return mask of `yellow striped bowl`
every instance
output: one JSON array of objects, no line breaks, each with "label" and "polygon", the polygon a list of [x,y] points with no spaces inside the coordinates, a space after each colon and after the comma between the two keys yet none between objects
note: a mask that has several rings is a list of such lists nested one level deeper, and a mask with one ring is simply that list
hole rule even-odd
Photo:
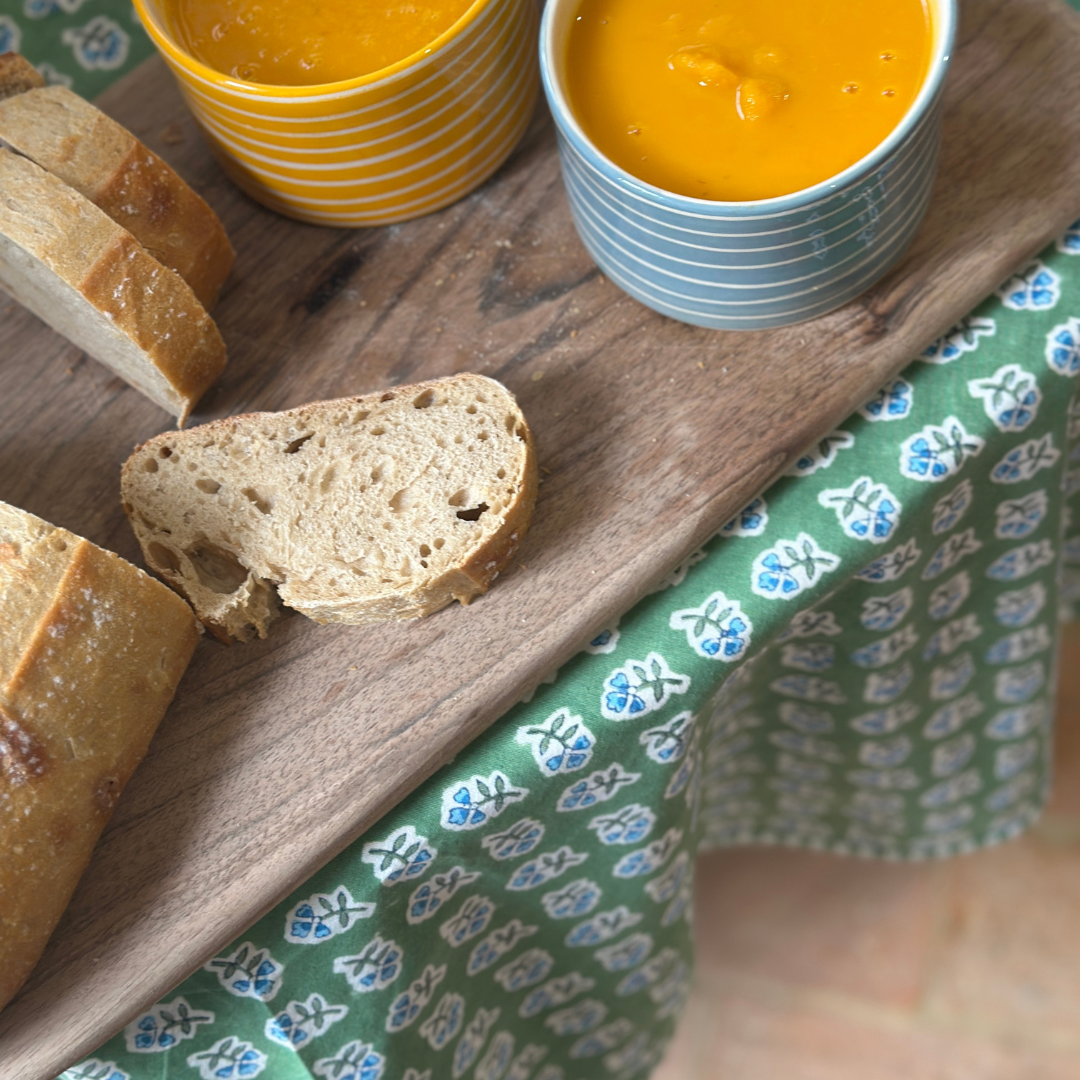
[{"label": "yellow striped bowl", "polygon": [[421,51],[385,69],[347,81],[313,86],[272,86],[246,82],[210,69],[176,45],[158,0],[134,0],[147,31],[179,81],[182,92],[224,168],[241,189],[271,209],[307,222],[332,226],[369,226],[403,221],[445,207],[470,192],[492,174],[510,153],[528,125],[539,85],[536,48],[537,14],[534,0],[476,0],[452,27]]}]

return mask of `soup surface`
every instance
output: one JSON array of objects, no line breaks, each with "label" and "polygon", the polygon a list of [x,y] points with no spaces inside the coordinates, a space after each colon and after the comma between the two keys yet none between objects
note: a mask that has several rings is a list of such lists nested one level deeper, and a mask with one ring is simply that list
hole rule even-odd
[{"label": "soup surface", "polygon": [[569,34],[566,70],[571,109],[587,134],[607,157],[635,176],[665,190],[703,199],[745,201],[784,195],[825,180],[862,158],[887,136],[911,105],[928,71],[932,42],[930,13],[924,0],[582,0]]},{"label": "soup surface", "polygon": [[170,27],[180,45],[209,67],[245,81],[276,85],[313,85],[344,80],[371,73],[407,57],[434,41],[471,6],[471,0],[250,0],[164,0]]}]

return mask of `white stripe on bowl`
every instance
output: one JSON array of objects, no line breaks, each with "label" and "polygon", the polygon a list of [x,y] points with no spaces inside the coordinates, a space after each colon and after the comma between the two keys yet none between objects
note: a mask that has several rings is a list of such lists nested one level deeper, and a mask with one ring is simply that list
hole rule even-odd
[{"label": "white stripe on bowl", "polygon": [[[831,230],[815,230],[815,236],[807,235],[783,244],[762,248],[748,245],[743,248],[716,248],[703,244],[693,244],[640,225],[621,211],[621,204],[611,201],[612,184],[603,189],[583,183],[573,162],[567,162],[564,178],[568,189],[574,187],[576,193],[587,187],[587,195],[578,194],[579,201],[591,195],[591,204],[601,204],[601,212],[608,217],[616,217],[633,227],[668,244],[723,254],[740,254],[755,255],[768,251],[781,251],[794,247],[805,247],[847,226],[851,226],[841,239],[791,258],[756,264],[734,264],[706,263],[665,254],[668,261],[717,270],[745,271],[770,268],[821,257],[827,251],[849,241],[852,234],[865,228],[868,224],[859,221],[867,212],[866,206]],[[902,189],[892,183],[882,198],[882,203],[894,203],[901,200],[910,187],[924,180],[927,159],[936,156],[937,144],[929,144],[917,161],[905,161],[907,176]],[[628,242],[647,251],[659,251],[617,229],[612,223],[608,228]],[[663,225],[655,219],[639,214],[645,220]],[[800,227],[817,223],[805,222]]]},{"label": "white stripe on bowl", "polygon": [[[530,115],[526,113],[523,119],[491,153],[457,182],[430,195],[404,203],[394,203],[389,207],[374,210],[366,214],[342,210],[301,210],[306,218],[331,224],[348,225],[363,225],[373,221],[384,222],[393,219],[410,218],[423,211],[425,207],[433,209],[453,202],[469,192],[484,175],[495,171],[527,126]],[[269,192],[265,201],[274,203],[295,213],[302,207],[324,204],[335,206],[344,206],[357,200],[325,200],[296,197],[287,202]]]},{"label": "white stripe on bowl", "polygon": [[[636,256],[611,240],[610,236],[579,220],[590,234],[603,240],[627,257],[657,275],[694,284],[709,290],[746,289],[760,292],[807,280],[807,277],[783,280],[767,284],[755,285],[710,281],[669,272]],[[741,298],[733,300],[724,300],[693,296],[667,289],[655,281],[642,277],[607,252],[603,258],[596,260],[603,265],[610,262],[620,266],[626,273],[644,282],[656,290],[680,299],[717,307],[747,307],[751,305],[779,303],[827,288],[828,285],[799,290],[776,297],[766,297],[759,299]],[[930,191],[929,185],[925,192],[907,208],[902,220],[908,227],[891,240],[871,250],[862,261],[848,268],[846,273],[851,273],[880,256],[880,252],[889,248],[897,239],[910,238],[929,199]],[[861,253],[857,251],[827,268],[833,271]],[[889,224],[889,233],[899,223],[895,220]],[[575,205],[575,217],[578,209]]]},{"label": "white stripe on bowl", "polygon": [[[398,188],[392,193],[352,198],[321,198],[307,196],[290,192],[284,197],[275,191],[268,192],[268,197],[272,196],[283,206],[307,207],[328,206],[345,207],[376,203],[384,203],[397,195],[412,191],[434,182],[453,171],[454,166],[450,166],[415,183]],[[515,123],[511,121],[495,129],[476,147],[477,151],[493,137],[505,133],[501,141],[483,160],[484,165],[471,169],[469,175],[475,177],[501,155],[507,154],[526,128],[531,117],[531,110],[525,109]],[[396,213],[401,209],[424,204],[429,200],[425,197],[409,203],[394,202],[385,209]],[[312,190],[321,190],[325,185],[312,185]],[[373,211],[374,216],[381,216],[382,210]],[[441,192],[431,198],[441,198]]]},{"label": "white stripe on bowl", "polygon": [[[375,184],[416,173],[443,159],[467,143],[490,123],[495,128],[475,144],[475,151],[479,151],[498,131],[498,126],[506,122],[507,113],[517,112],[518,103],[513,95],[522,79],[531,79],[533,74],[528,67],[522,67],[516,76],[500,108],[499,114],[492,113],[455,142],[426,158],[402,168],[386,171],[374,176],[349,178],[340,180],[320,179],[305,184],[303,178],[291,173],[282,174],[251,164],[250,159],[264,161],[301,172],[328,171],[330,166],[296,166],[291,162],[268,159],[262,155],[247,155],[226,139],[219,140],[230,151],[236,162],[252,175],[271,180],[278,180],[290,185],[308,186],[321,190],[332,188],[353,188]],[[452,166],[433,174],[426,180],[434,180],[452,170]],[[348,201],[364,201],[383,200],[390,196],[385,193],[374,197]],[[380,160],[401,156],[408,149],[393,155],[384,155]],[[345,171],[349,164],[333,166],[338,171]],[[367,162],[359,162],[354,167],[362,167]],[[407,186],[400,191],[407,191],[412,189]]]},{"label": "white stripe on bowl", "polygon": [[[887,244],[871,253],[863,263],[848,270],[849,275],[869,263],[866,273],[844,288],[813,288],[779,297],[756,300],[725,301],[696,297],[657,285],[610,256],[598,257],[599,250],[586,232],[582,230],[582,239],[592,255],[612,280],[632,296],[642,297],[666,309],[721,323],[751,322],[760,326],[764,320],[792,321],[797,315],[809,318],[806,313],[817,309],[832,310],[863,291],[866,282],[889,270],[889,258],[896,247],[903,247],[915,234],[915,228],[906,233],[900,233]],[[755,305],[771,305],[780,309],[771,313],[759,312],[742,315],[708,309],[703,305],[728,306],[732,304],[740,309]],[[785,301],[815,293],[823,297],[820,302],[794,308],[784,307]],[[699,307],[681,307],[665,297],[686,301]],[[929,189],[926,198],[920,202],[923,210],[929,200]]]}]

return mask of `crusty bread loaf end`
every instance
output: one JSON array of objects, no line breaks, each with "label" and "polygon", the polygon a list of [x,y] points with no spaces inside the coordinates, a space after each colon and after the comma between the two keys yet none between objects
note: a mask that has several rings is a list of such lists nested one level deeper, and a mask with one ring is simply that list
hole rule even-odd
[{"label": "crusty bread loaf end", "polygon": [[119,124],[64,86],[34,88],[0,102],[0,139],[87,198],[132,235],[155,259],[181,275],[206,309],[211,310],[234,262],[234,253],[224,229],[211,208],[168,165]]},{"label": "crusty bread loaf end", "polygon": [[29,973],[68,902],[99,835],[132,771],[142,758],[197,644],[198,628],[189,606],[171,591],[119,557],[5,503],[0,503],[0,1008],[12,997]]},{"label": "crusty bread loaf end", "polygon": [[81,195],[29,160],[4,148],[0,152],[0,285],[29,310],[182,421],[226,365],[225,346],[215,325],[182,278],[153,259],[127,232]]}]

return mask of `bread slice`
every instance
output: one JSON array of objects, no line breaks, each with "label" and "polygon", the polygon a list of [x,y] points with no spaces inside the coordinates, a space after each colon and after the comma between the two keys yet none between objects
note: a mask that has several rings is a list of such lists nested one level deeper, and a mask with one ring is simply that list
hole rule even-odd
[{"label": "bread slice", "polygon": [[0,54],[0,100],[46,85],[46,80],[35,68],[18,53],[8,52]]},{"label": "bread slice", "polygon": [[0,140],[79,192],[125,229],[158,261],[181,275],[207,311],[213,307],[234,260],[234,252],[221,223],[209,206],[165,163],[123,127],[64,86],[26,87],[22,93],[5,94],[3,73],[0,68]]},{"label": "bread slice", "polygon": [[137,449],[124,465],[121,484],[124,506],[149,565],[190,600],[200,618],[223,639],[264,637],[281,601],[319,622],[370,623],[429,615],[456,599],[464,603],[485,590],[509,560],[528,527],[537,488],[535,453],[529,429],[511,394],[497,382],[478,375],[462,374],[365,396],[313,403],[285,412],[242,415],[154,438]]},{"label": "bread slice", "polygon": [[225,347],[215,325],[184,281],[149,255],[127,231],[62,181],[25,158],[0,147],[0,286],[44,321],[182,421],[225,366]]},{"label": "bread slice", "polygon": [[0,1008],[12,997],[31,970],[69,900],[121,790],[145,752],[197,644],[199,627],[188,605],[167,588],[116,555],[0,501]]}]

